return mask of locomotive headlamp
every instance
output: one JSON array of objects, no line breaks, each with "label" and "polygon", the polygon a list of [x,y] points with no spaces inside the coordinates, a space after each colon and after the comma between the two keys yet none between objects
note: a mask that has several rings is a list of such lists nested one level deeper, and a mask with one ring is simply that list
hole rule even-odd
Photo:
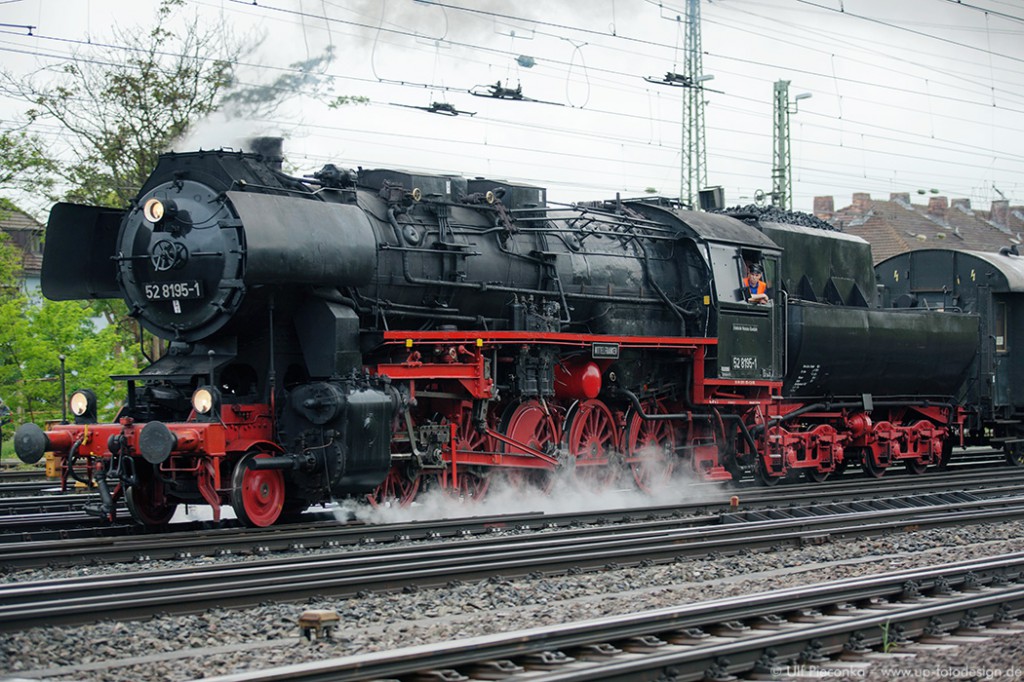
[{"label": "locomotive headlamp", "polygon": [[162,200],[154,197],[147,200],[143,206],[143,214],[145,219],[151,223],[156,224],[165,219],[172,219],[177,212],[177,208],[174,200]]},{"label": "locomotive headlamp", "polygon": [[207,386],[198,388],[193,394],[192,399],[192,405],[198,417],[202,420],[219,419],[220,413],[221,396],[219,391],[213,387]]},{"label": "locomotive headlamp", "polygon": [[144,203],[143,210],[143,214],[145,219],[153,223],[157,223],[163,218],[165,210],[163,204],[159,199],[151,198]]},{"label": "locomotive headlamp", "polygon": [[193,406],[197,413],[202,414],[208,414],[211,410],[213,406],[214,400],[212,393],[208,388],[201,388],[196,391],[193,396],[192,401]]},{"label": "locomotive headlamp", "polygon": [[73,393],[69,400],[69,407],[74,416],[76,424],[91,424],[97,422],[97,400],[95,394],[89,390],[78,390]]}]

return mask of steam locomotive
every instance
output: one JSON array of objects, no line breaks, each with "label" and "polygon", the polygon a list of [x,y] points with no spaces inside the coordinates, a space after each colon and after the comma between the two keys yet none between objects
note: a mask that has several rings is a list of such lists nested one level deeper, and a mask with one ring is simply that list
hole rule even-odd
[{"label": "steam locomotive", "polygon": [[[383,169],[349,171],[330,164],[302,179],[282,172],[279,150],[261,152],[207,151],[165,154],[131,206],[123,211],[68,204],[55,205],[48,222],[42,274],[43,295],[56,300],[122,297],[141,325],[167,342],[167,353],[135,375],[125,376],[127,399],[113,423],[97,423],[95,397],[83,389],[69,399],[75,423],[50,426],[22,425],[15,435],[16,452],[26,463],[55,452],[64,478],[85,477],[99,488],[99,512],[111,519],[122,496],[137,524],[163,526],[181,503],[210,505],[216,518],[227,503],[245,523],[263,527],[329,500],[352,496],[407,504],[426,486],[479,498],[494,481],[546,489],[554,477],[571,473],[599,490],[626,476],[644,491],[677,484],[679,472],[711,481],[753,475],[766,485],[800,474],[817,481],[853,463],[875,477],[899,463],[914,474],[940,462],[954,442],[990,431],[991,413],[973,424],[961,389],[978,373],[982,318],[977,312],[920,305],[880,308],[869,244],[849,235],[742,215],[687,211],[666,200],[616,200],[568,205],[548,203],[545,188],[520,183]],[[754,263],[763,268],[771,299],[766,305],[749,301],[743,277]]]}]

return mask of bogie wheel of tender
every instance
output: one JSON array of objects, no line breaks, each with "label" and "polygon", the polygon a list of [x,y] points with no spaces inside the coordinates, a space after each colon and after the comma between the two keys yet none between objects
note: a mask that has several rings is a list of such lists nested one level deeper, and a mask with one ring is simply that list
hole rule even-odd
[{"label": "bogie wheel of tender", "polygon": [[928,469],[928,465],[915,460],[906,460],[905,465],[907,472],[913,475],[921,475]]},{"label": "bogie wheel of tender", "polygon": [[390,468],[384,480],[373,492],[367,494],[367,499],[373,507],[389,506],[407,506],[412,503],[420,487],[422,476],[418,474],[411,474],[407,467],[395,465]]},{"label": "bogie wheel of tender", "polygon": [[823,472],[816,469],[806,469],[804,472],[804,476],[807,481],[811,483],[821,483],[827,480],[832,472]]},{"label": "bogie wheel of tender", "polygon": [[[665,488],[669,483],[677,460],[674,451],[676,439],[674,426],[669,420],[646,420],[638,413],[631,409],[626,416],[627,429],[625,439],[626,458],[638,488],[646,492],[650,492]],[[660,406],[654,406],[652,411],[661,412]]]},{"label": "bogie wheel of tender", "polygon": [[254,470],[249,468],[249,463],[254,460],[271,456],[265,453],[248,453],[239,460],[232,475],[231,490],[231,503],[237,517],[247,526],[266,527],[277,521],[283,510],[285,498],[285,486],[283,473],[279,470]]},{"label": "bogie wheel of tender", "polygon": [[948,439],[943,443],[943,447],[939,463],[939,469],[944,470],[948,468],[953,452],[953,439]]},{"label": "bogie wheel of tender", "polygon": [[774,476],[769,473],[766,465],[765,465],[762,457],[758,456],[754,469],[755,477],[760,484],[767,486],[774,486],[781,482],[785,476],[780,475]]},{"label": "bogie wheel of tender", "polygon": [[596,400],[586,400],[576,405],[568,414],[565,432],[566,446],[570,455],[575,461],[577,475],[597,489],[603,489],[614,483],[620,473],[614,461],[614,456],[618,448],[618,433],[614,417],[609,409],[603,402]]},{"label": "bogie wheel of tender", "polygon": [[167,500],[163,494],[162,484],[154,481],[154,477],[150,474],[144,477],[140,476],[139,482],[126,488],[125,499],[126,505],[133,519],[137,524],[150,528],[158,527],[166,525],[174,515],[179,503]]},{"label": "bogie wheel of tender", "polygon": [[1024,466],[1024,442],[1015,442],[1013,443],[1006,443],[1004,446],[1004,452],[1006,460],[1008,463],[1014,466]]},{"label": "bogie wheel of tender", "polygon": [[865,475],[870,478],[881,478],[884,474],[887,467],[879,464],[876,462],[871,449],[864,449],[862,452],[861,461],[862,469]]}]

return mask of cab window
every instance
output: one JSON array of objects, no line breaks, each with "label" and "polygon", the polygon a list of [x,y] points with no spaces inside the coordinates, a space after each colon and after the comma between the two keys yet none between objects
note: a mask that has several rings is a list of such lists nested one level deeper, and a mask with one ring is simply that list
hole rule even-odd
[{"label": "cab window", "polygon": [[709,248],[717,292],[718,300],[725,302],[742,302],[744,299],[742,295],[742,279],[745,275],[745,268],[743,259],[739,251],[734,247],[722,245],[711,244]]}]

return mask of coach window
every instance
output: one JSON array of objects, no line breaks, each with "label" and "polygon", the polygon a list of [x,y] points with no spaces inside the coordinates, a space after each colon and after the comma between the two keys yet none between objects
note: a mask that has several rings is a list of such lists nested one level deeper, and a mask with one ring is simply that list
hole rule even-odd
[{"label": "coach window", "polygon": [[994,312],[993,329],[995,352],[1007,352],[1007,339],[1006,335],[1007,331],[1006,318],[1006,303],[996,301],[993,305]]}]

